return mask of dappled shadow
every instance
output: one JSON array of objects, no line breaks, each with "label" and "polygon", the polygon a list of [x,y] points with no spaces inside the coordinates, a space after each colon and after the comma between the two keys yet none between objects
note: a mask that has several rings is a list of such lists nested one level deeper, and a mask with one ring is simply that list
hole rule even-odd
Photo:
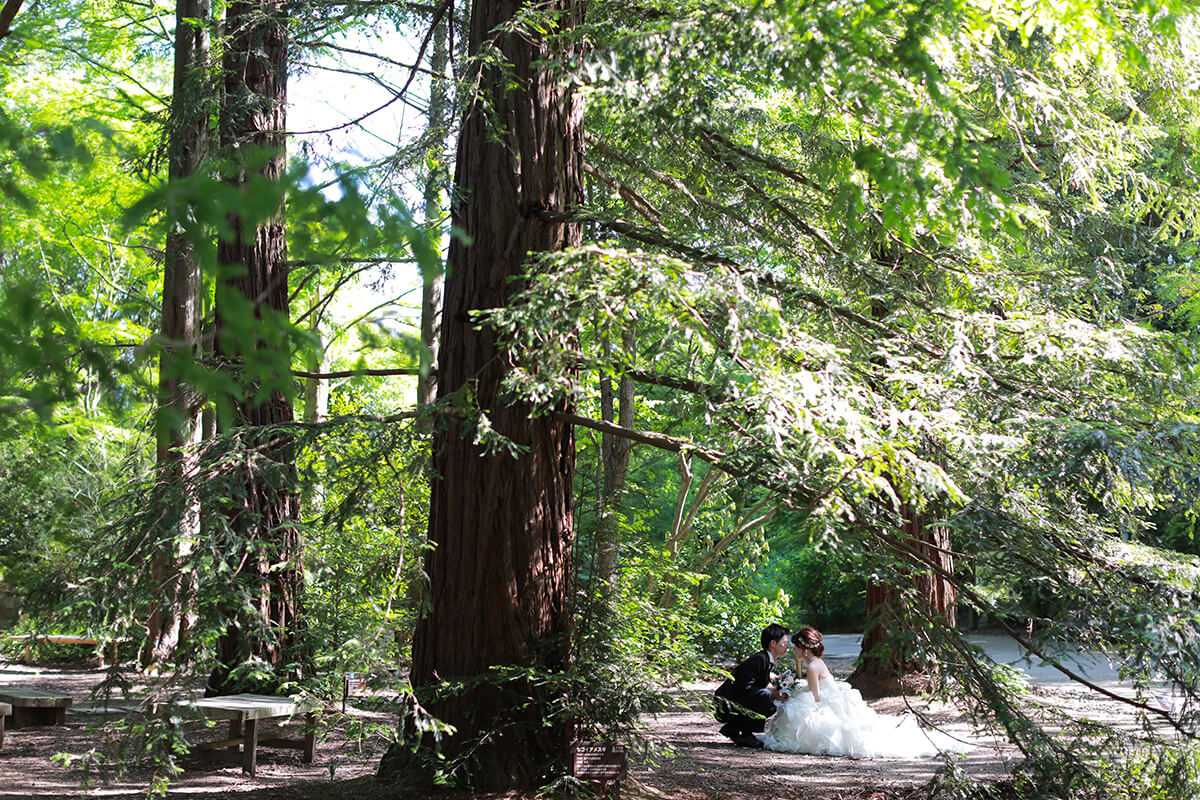
[{"label": "dappled shadow", "polygon": [[[689,710],[658,715],[648,720],[654,736],[675,753],[658,762],[638,765],[633,770],[636,780],[665,797],[737,800],[756,798],[811,798],[831,796],[840,791],[877,787],[895,793],[924,787],[943,763],[938,757],[914,760],[862,759],[782,753],[736,747],[717,732],[718,724],[704,711]],[[951,708],[926,706],[922,709],[951,735],[970,740],[976,745],[968,755],[954,758],[970,775],[983,780],[1000,780],[1009,772],[1016,758],[1015,749],[988,738],[978,738]],[[873,705],[883,713],[897,713],[896,699]]]}]

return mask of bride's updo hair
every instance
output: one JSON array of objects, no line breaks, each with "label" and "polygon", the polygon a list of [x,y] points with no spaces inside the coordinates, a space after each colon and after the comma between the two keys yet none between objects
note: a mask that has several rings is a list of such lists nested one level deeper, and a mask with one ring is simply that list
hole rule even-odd
[{"label": "bride's updo hair", "polygon": [[805,626],[795,633],[792,639],[793,644],[798,647],[812,651],[815,656],[819,658],[823,655],[825,648],[823,641],[823,636],[820,631],[810,626]]}]

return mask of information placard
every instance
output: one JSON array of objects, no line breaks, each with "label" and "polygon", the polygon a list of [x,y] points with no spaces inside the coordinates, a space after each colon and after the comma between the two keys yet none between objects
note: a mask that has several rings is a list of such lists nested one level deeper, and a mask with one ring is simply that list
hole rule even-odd
[{"label": "information placard", "polygon": [[627,769],[627,755],[625,745],[599,742],[577,742],[573,748],[573,773],[576,778],[606,783],[619,782],[625,778]]}]

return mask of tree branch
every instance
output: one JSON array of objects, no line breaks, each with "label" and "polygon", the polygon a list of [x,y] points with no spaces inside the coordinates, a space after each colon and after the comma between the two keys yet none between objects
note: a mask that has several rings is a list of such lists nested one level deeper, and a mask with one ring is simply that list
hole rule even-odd
[{"label": "tree branch", "polygon": [[7,0],[0,12],[0,39],[7,37],[11,34],[11,25],[13,20],[22,6],[23,0]]},{"label": "tree branch", "polygon": [[289,135],[303,135],[329,133],[347,128],[356,125],[376,113],[393,104],[406,95],[407,91],[418,73],[418,66],[423,60],[438,24],[450,6],[451,0],[442,0],[438,6],[428,30],[423,39],[406,82],[391,100],[351,121],[327,129],[303,131],[288,131]]},{"label": "tree branch", "polygon": [[389,376],[404,376],[421,375],[420,368],[392,368],[390,369],[364,369],[328,372],[323,373],[300,370],[291,370],[294,376],[307,379],[326,380],[351,377],[370,376],[374,377]]}]

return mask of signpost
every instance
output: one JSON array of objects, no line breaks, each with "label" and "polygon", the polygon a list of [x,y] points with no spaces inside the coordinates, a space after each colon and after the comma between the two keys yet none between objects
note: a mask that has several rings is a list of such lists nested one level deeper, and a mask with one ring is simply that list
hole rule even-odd
[{"label": "signpost", "polygon": [[573,775],[578,779],[597,783],[614,797],[620,797],[620,783],[627,775],[627,755],[625,745],[599,742],[578,742],[573,747]]}]

